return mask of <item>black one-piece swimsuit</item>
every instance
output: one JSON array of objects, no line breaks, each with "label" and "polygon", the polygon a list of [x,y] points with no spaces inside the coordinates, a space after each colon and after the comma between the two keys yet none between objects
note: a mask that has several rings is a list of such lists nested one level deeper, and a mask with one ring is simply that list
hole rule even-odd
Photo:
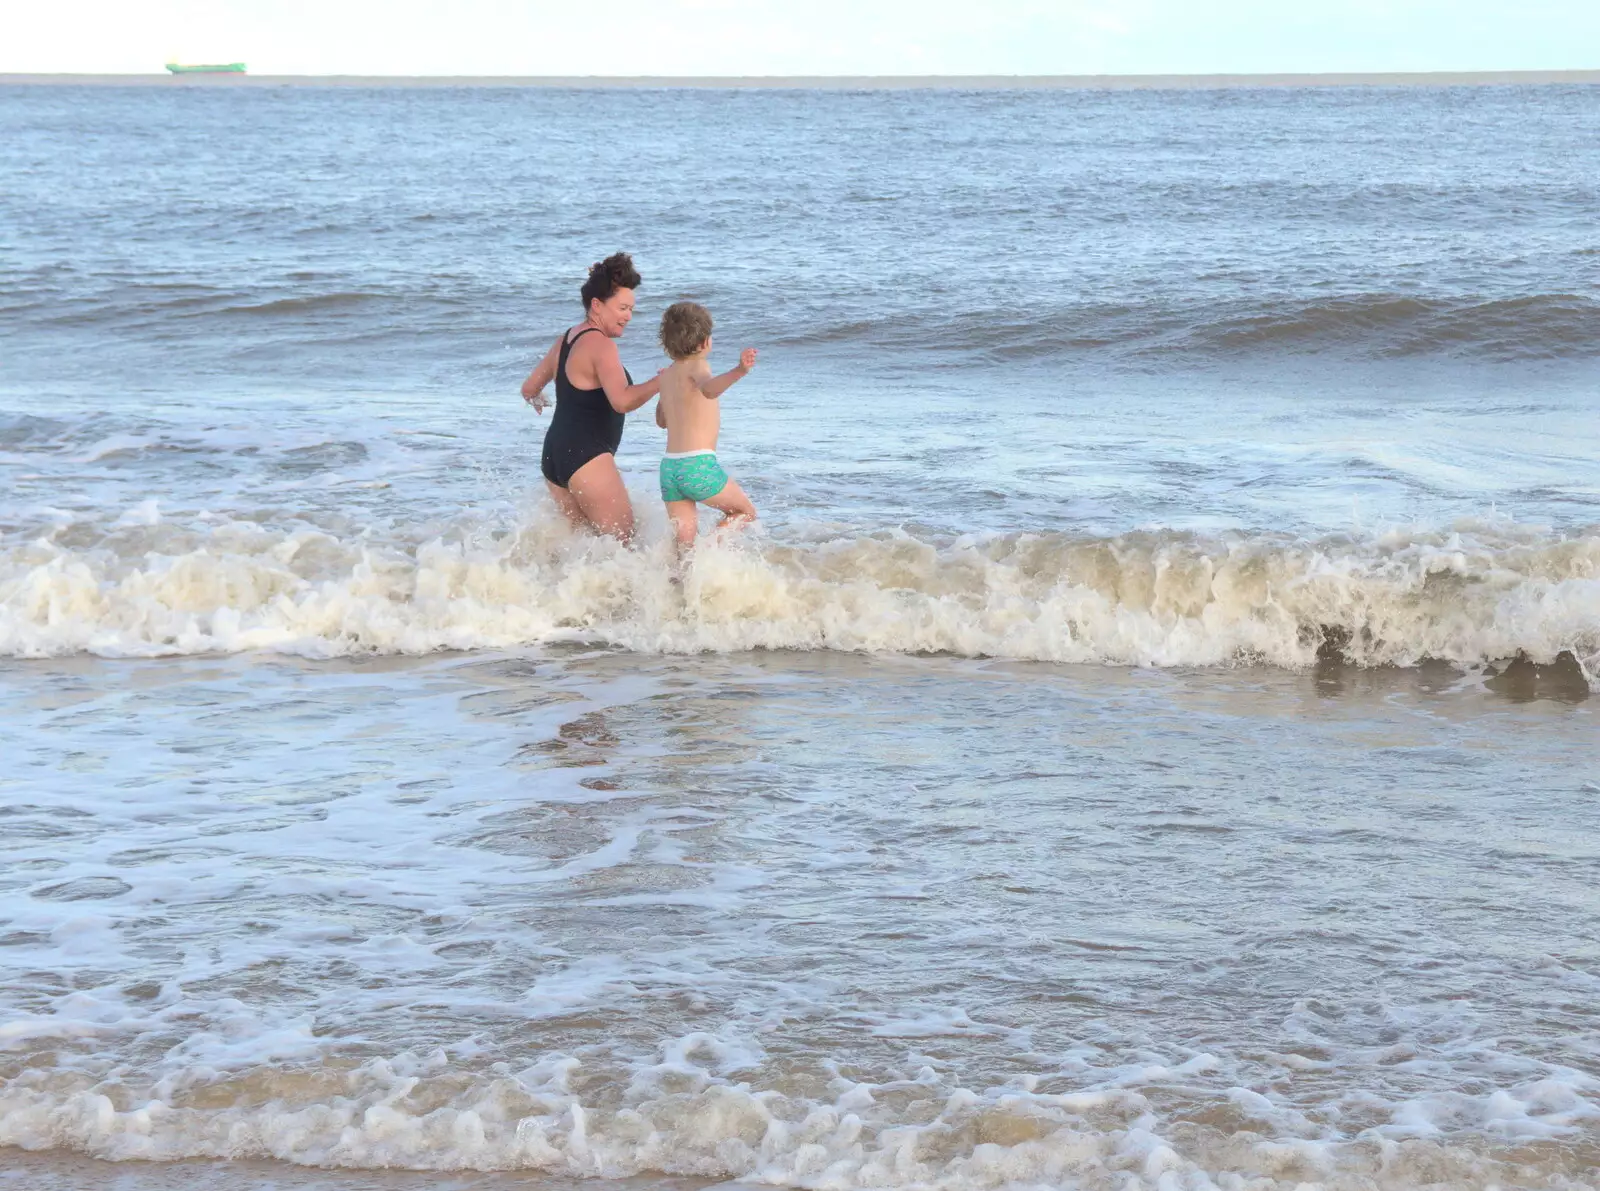
[{"label": "black one-piece swimsuit", "polygon": [[[563,336],[555,379],[556,405],[543,445],[541,468],[545,479],[562,488],[567,488],[573,475],[587,463],[602,454],[615,454],[620,445],[625,422],[624,415],[614,410],[602,388],[577,389],[567,376],[567,362],[572,345],[584,335],[599,328],[587,326],[569,339]],[[630,386],[633,380],[624,368]]]}]

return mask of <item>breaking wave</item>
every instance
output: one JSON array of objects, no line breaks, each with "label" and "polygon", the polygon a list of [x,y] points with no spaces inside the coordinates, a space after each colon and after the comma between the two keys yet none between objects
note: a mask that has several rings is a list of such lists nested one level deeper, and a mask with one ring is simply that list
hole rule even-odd
[{"label": "breaking wave", "polygon": [[556,1053],[526,1066],[501,1065],[476,1075],[453,1066],[442,1052],[374,1060],[353,1068],[262,1069],[229,1075],[199,1068],[170,1075],[152,1087],[31,1068],[0,1090],[0,1145],[68,1149],[117,1161],[274,1158],[302,1165],[361,1169],[514,1170],[614,1180],[660,1173],[772,1186],[852,1191],[857,1188],[976,1189],[1051,1186],[1103,1191],[1149,1188],[1364,1191],[1421,1187],[1591,1189],[1595,1082],[1575,1072],[1477,1096],[1441,1096],[1383,1105],[1395,1119],[1344,1137],[1283,1101],[1240,1087],[1195,1088],[1220,1062],[1208,1053],[1175,1064],[1138,1063],[1078,1090],[1052,1088],[1027,1075],[979,1090],[954,1085],[927,1066],[879,1081],[832,1078],[828,1096],[784,1094],[717,1071],[734,1058],[716,1035],[700,1034],[673,1041],[660,1059],[600,1089],[579,1059]]},{"label": "breaking wave", "polygon": [[1360,666],[1412,665],[1431,658],[1467,667],[1521,656],[1534,663],[1575,662],[1591,682],[1600,670],[1600,529],[1563,534],[1505,523],[1464,523],[1445,529],[1307,538],[1271,534],[1146,532],[1107,537],[1028,533],[927,540],[898,531],[796,540],[763,537],[703,546],[680,571],[664,541],[635,550],[580,537],[542,517],[497,527],[463,522],[431,537],[235,522],[195,529],[125,518],[92,533],[80,525],[0,550],[0,656],[150,656],[261,650],[316,656],[503,648],[579,639],[649,652],[809,649],[918,653],[1143,666],[1224,666],[1243,662],[1301,669],[1333,655]]},{"label": "breaking wave", "polygon": [[[1454,358],[1503,361],[1580,360],[1600,356],[1600,300],[1585,292],[1418,292],[1225,294],[1202,298],[1180,293],[1057,302],[1026,310],[998,295],[918,309],[887,319],[874,312],[842,310],[834,293],[785,311],[783,321],[770,321],[758,310],[742,316],[751,333],[789,348],[871,345],[894,352],[986,360],[1064,360],[1081,357],[1240,359],[1329,353],[1355,359]],[[215,287],[193,282],[147,282],[108,278],[99,288],[64,291],[37,279],[0,280],[0,310],[22,323],[124,332],[165,342],[173,319],[181,319],[185,336],[271,333],[301,344],[315,343],[331,325],[379,338],[401,323],[408,334],[424,336],[448,324],[457,346],[440,348],[459,364],[475,363],[509,339],[522,339],[525,314],[497,291],[484,291],[456,276],[435,275],[406,284],[362,287],[341,278],[322,279],[322,285]]]},{"label": "breaking wave", "polygon": [[1239,358],[1253,355],[1339,353],[1358,358],[1459,357],[1506,361],[1587,358],[1600,354],[1600,302],[1579,293],[1452,296],[1373,292],[1327,297],[1280,295],[1267,300],[1240,298],[1201,305],[1121,303],[1069,305],[1032,318],[1012,309],[961,311],[893,322],[850,321],[779,337],[796,345],[869,340],[905,351],[927,348],[976,352],[987,358],[1045,359],[1091,352],[1161,357],[1167,355]]}]

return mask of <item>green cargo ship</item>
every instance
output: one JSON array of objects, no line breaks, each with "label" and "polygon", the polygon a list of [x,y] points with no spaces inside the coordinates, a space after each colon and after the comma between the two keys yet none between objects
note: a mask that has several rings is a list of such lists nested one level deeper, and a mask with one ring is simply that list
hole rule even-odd
[{"label": "green cargo ship", "polygon": [[173,63],[167,63],[165,68],[172,74],[219,73],[245,73],[246,67],[244,63],[215,64],[199,64],[193,65]]}]

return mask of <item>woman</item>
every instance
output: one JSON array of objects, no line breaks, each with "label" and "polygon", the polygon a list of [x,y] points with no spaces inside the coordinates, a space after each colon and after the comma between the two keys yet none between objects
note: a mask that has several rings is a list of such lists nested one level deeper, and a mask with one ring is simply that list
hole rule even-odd
[{"label": "woman", "polygon": [[643,384],[633,385],[614,344],[631,320],[640,277],[627,253],[617,253],[594,265],[580,291],[587,317],[562,335],[520,387],[523,398],[541,414],[547,403],[542,391],[553,377],[556,387],[556,407],[543,445],[542,471],[551,494],[561,511],[574,525],[591,528],[629,543],[634,533],[633,509],[615,461],[627,413],[642,406],[659,392],[659,376]]}]

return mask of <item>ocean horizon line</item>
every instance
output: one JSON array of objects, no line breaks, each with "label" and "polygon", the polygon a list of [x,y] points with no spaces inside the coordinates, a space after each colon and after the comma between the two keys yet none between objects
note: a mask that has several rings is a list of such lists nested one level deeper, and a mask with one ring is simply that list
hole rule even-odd
[{"label": "ocean horizon line", "polygon": [[820,90],[1197,89],[1338,87],[1600,85],[1599,69],[1472,71],[1025,75],[983,74],[957,75],[733,75],[681,76],[659,75],[406,75],[332,74],[318,75],[223,73],[174,75],[167,73],[0,73],[0,85],[195,86],[516,87],[583,89],[816,89]]}]

